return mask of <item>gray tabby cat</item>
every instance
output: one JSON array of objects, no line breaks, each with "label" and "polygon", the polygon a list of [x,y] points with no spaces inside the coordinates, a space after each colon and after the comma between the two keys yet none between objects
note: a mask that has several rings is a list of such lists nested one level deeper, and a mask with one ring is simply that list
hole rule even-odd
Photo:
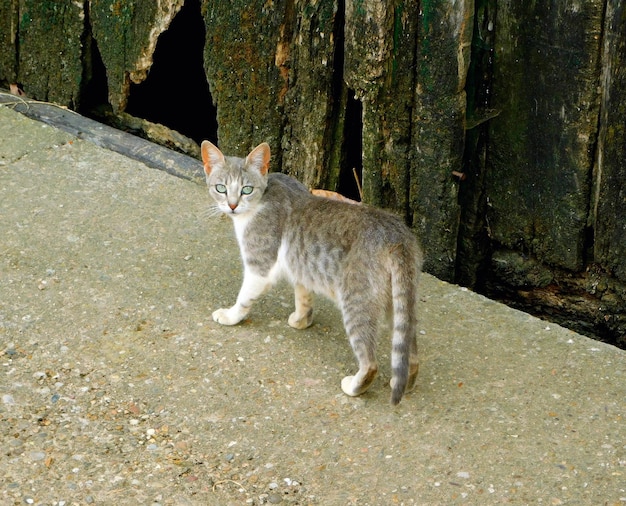
[{"label": "gray tabby cat", "polygon": [[312,292],[324,295],[335,301],[342,313],[344,325],[359,366],[357,374],[342,379],[341,388],[347,395],[356,396],[367,390],[377,374],[375,347],[380,324],[390,316],[393,324],[392,353],[391,404],[398,404],[406,391],[414,386],[418,370],[416,334],[416,306],[422,255],[415,237],[400,219],[383,211],[364,205],[356,205],[313,195],[297,180],[280,173],[268,174],[270,155],[269,144],[261,143],[245,158],[225,157],[219,149],[206,140],[202,144],[202,157],[209,191],[218,209],[232,218],[244,265],[244,279],[235,304],[227,309],[218,309],[212,315],[214,320],[223,325],[235,325],[246,317],[254,301],[280,278],[285,278],[293,284],[295,291],[295,311],[288,317],[289,326],[303,330],[313,323]]}]

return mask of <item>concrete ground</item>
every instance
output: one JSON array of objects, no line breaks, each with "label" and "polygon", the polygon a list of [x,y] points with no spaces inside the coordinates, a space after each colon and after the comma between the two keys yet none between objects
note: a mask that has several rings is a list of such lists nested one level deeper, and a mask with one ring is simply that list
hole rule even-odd
[{"label": "concrete ground", "polygon": [[419,338],[421,365],[417,388],[396,408],[389,407],[389,346],[381,342],[381,376],[369,392],[358,399],[341,394],[340,379],[355,368],[336,308],[322,299],[317,304],[315,325],[299,332],[286,325],[293,298],[287,286],[264,296],[243,325],[221,328],[210,319],[212,310],[233,303],[241,280],[241,264],[229,219],[207,216],[208,195],[202,185],[164,173],[0,106],[0,504],[64,505],[103,504],[220,505],[261,504],[382,505],[525,504],[625,505],[626,497],[626,353],[428,276],[423,276]]}]

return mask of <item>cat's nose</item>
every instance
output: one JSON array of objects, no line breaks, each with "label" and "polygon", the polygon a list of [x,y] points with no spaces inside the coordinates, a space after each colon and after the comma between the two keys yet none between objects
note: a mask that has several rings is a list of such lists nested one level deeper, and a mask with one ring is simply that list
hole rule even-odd
[{"label": "cat's nose", "polygon": [[229,203],[229,208],[233,211],[237,208],[238,204],[236,203]]}]

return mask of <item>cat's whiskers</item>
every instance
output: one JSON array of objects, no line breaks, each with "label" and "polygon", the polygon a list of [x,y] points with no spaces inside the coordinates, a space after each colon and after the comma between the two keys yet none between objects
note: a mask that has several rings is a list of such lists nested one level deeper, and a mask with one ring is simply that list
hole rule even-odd
[{"label": "cat's whiskers", "polygon": [[207,219],[224,214],[222,210],[221,211],[218,205],[210,205],[202,210],[201,212],[201,216],[203,219]]}]

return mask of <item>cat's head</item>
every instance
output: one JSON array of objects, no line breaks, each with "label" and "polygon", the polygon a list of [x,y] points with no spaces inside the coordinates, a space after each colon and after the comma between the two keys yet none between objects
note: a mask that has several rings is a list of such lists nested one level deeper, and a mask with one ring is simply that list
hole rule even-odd
[{"label": "cat's head", "polygon": [[246,158],[225,157],[219,149],[210,142],[205,140],[201,146],[202,158],[209,192],[214,200],[220,212],[231,215],[240,215],[255,210],[266,188],[270,156],[270,146],[266,143],[262,143],[250,152]]}]

